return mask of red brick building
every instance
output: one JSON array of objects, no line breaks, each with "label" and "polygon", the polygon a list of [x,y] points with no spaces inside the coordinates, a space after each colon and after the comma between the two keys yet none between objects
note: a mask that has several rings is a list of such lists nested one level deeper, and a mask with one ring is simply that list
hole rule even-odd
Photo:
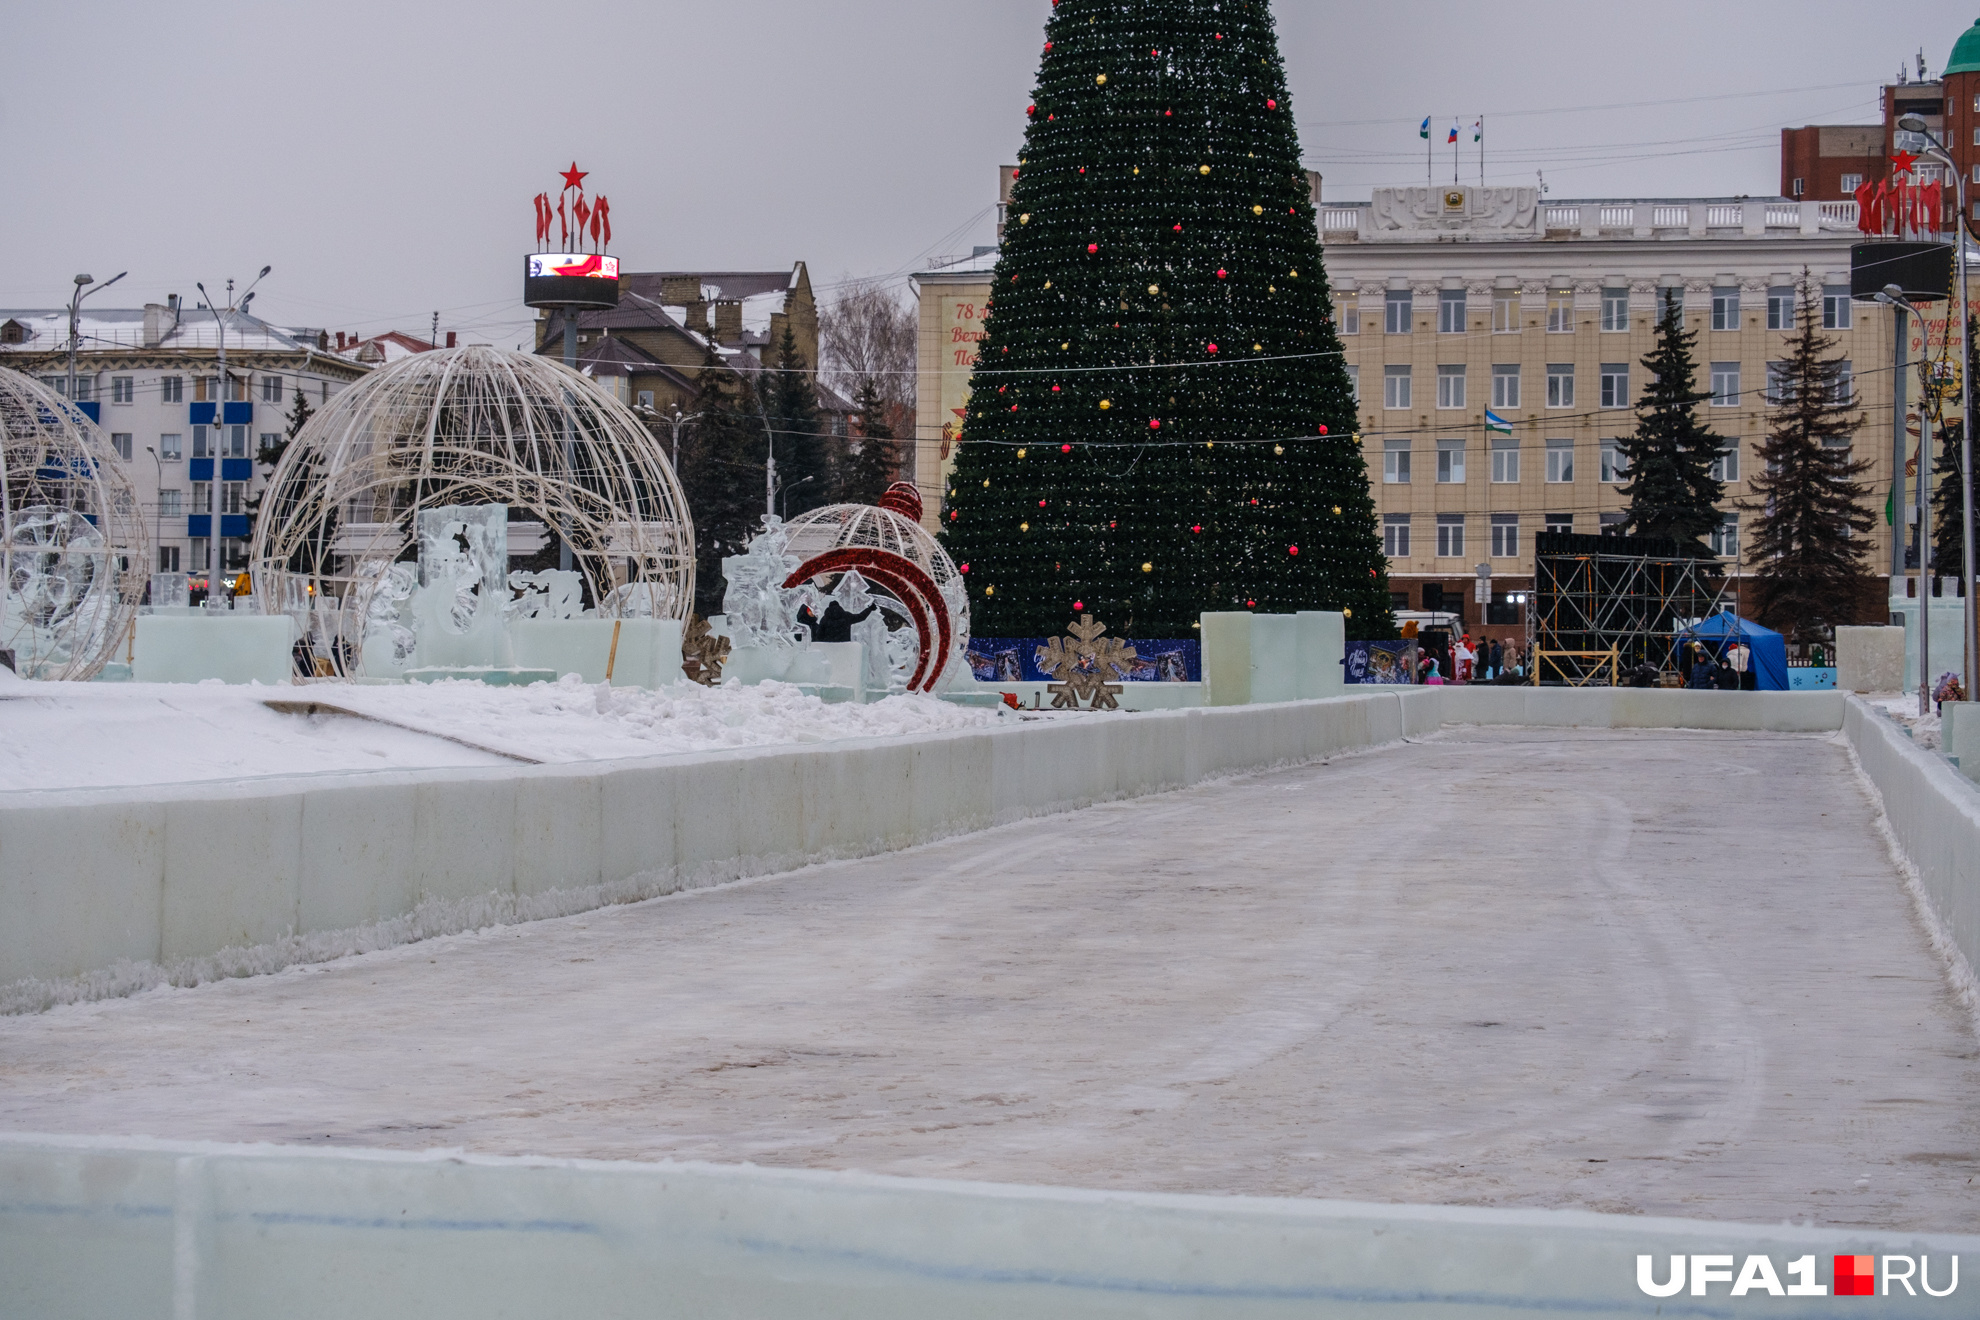
[{"label": "red brick building", "polygon": [[1889,136],[1881,124],[1837,126],[1829,125],[1781,129],[1781,196],[1813,200],[1853,200],[1858,184],[1883,177],[1888,166],[1882,146]]}]

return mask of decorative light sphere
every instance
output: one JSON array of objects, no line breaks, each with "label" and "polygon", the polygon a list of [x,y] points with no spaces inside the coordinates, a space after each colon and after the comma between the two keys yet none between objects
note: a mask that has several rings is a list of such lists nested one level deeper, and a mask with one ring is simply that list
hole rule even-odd
[{"label": "decorative light sphere", "polygon": [[146,586],[151,554],[146,525],[129,472],[103,432],[62,396],[22,373],[0,368],[0,571],[4,572],[4,599],[0,599],[0,644],[15,651],[15,671],[28,678],[79,680],[93,678],[112,658],[120,658]]},{"label": "decorative light sphere", "polygon": [[326,404],[299,433],[270,478],[254,538],[251,573],[266,608],[308,614],[340,666],[360,659],[368,605],[388,570],[413,547],[420,510],[456,505],[508,505],[513,548],[520,523],[539,545],[567,536],[573,568],[584,576],[585,602],[601,617],[686,618],[694,597],[694,533],[686,502],[661,444],[639,417],[594,381],[546,357],[476,345],[413,355],[360,379]]}]

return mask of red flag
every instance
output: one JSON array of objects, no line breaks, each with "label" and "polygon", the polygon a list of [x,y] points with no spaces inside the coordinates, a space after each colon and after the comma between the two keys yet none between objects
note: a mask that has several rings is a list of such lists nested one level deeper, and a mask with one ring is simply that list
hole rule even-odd
[{"label": "red flag", "polygon": [[1885,233],[1887,226],[1887,214],[1890,202],[1890,186],[1888,180],[1878,180],[1874,185],[1870,201],[1870,233],[1880,235]]},{"label": "red flag", "polygon": [[561,239],[560,244],[566,251],[569,247],[569,227],[566,212],[566,202],[564,194],[560,194],[557,209]]},{"label": "red flag", "polygon": [[1935,179],[1920,190],[1922,195],[1923,224],[1921,227],[1934,233],[1940,228],[1943,214],[1943,184]]},{"label": "red flag", "polygon": [[601,195],[597,200],[594,210],[602,227],[602,237],[603,245],[608,248],[611,238],[611,229],[609,217],[610,208],[607,198]]},{"label": "red flag", "polygon": [[547,193],[540,193],[534,198],[536,218],[536,241],[540,244],[547,244],[549,235],[551,215]]},{"label": "red flag", "polygon": [[1876,234],[1877,230],[1873,223],[1876,182],[1872,180],[1859,183],[1854,193],[1859,212],[1857,228],[1866,235]]},{"label": "red flag", "polygon": [[575,224],[575,231],[577,239],[581,244],[591,214],[589,206],[581,194],[573,202],[571,211]]}]

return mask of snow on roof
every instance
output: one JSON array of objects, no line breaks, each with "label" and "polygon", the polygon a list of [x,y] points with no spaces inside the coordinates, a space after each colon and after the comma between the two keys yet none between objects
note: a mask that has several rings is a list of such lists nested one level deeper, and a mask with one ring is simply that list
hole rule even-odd
[{"label": "snow on roof", "polygon": [[[78,318],[78,338],[81,351],[145,347],[145,309],[85,309]],[[313,338],[306,345],[291,332],[239,311],[218,313],[225,323],[226,343],[229,350],[268,350],[298,352],[315,347]],[[43,352],[66,347],[68,340],[68,309],[0,309],[0,321],[15,320],[29,332],[23,343],[0,346],[15,352]],[[214,310],[204,307],[181,307],[174,322],[171,312],[164,312],[163,335],[154,347],[181,350],[218,348],[220,333]]]}]

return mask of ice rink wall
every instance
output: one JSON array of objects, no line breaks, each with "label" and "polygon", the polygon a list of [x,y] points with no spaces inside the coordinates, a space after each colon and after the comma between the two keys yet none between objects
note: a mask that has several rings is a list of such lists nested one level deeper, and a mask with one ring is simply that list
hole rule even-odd
[{"label": "ice rink wall", "polygon": [[[1941,1290],[1955,1254],[1980,1260],[1980,1238],[1735,1225],[1565,1211],[1529,1211],[1103,1192],[694,1164],[630,1164],[0,1136],[0,1312],[46,1320],[365,1317],[369,1320],[483,1320],[492,1316],[857,1318],[1326,1317],[1701,1316],[1849,1317],[1893,1314],[1885,1297],[1728,1298],[1722,1281],[1704,1298],[1649,1298],[1637,1286],[1637,1256],[1654,1256],[1654,1280],[1668,1280],[1671,1255],[1769,1256],[1775,1271],[1811,1253],[1826,1284],[1833,1254],[1922,1255]],[[1903,1298],[1904,1315],[1972,1315],[1971,1280],[1947,1299]]]},{"label": "ice rink wall", "polygon": [[964,732],[565,765],[323,774],[151,788],[0,793],[0,1011],[30,1011],[58,1002],[256,972],[503,922],[554,916],[809,864],[884,852],[1017,820],[1190,785],[1214,777],[1325,758],[1460,724],[1846,732],[1889,807],[1892,825],[1971,964],[1980,952],[1980,797],[1972,784],[1874,710],[1839,693],[1699,693],[1661,689],[1371,688],[1333,699],[1029,720]]}]

